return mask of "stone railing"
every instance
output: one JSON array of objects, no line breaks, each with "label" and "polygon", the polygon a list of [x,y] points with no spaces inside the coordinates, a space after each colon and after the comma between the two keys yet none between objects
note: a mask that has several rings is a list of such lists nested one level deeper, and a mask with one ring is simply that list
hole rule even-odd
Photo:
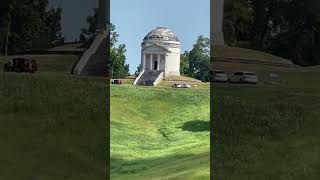
[{"label": "stone railing", "polygon": [[146,71],[143,69],[133,83],[133,85],[136,85],[139,80],[144,73]]},{"label": "stone railing", "polygon": [[163,76],[164,72],[161,72],[154,82],[153,81],[153,86],[155,86],[159,84],[163,79]]},{"label": "stone railing", "polygon": [[107,32],[104,31],[104,32],[98,34],[97,36],[91,45],[90,48],[85,51],[81,58],[76,65],[74,69],[74,74],[80,75],[82,72],[82,71],[87,64],[91,57],[95,54],[98,49],[100,45],[103,41],[106,36],[107,38]]}]

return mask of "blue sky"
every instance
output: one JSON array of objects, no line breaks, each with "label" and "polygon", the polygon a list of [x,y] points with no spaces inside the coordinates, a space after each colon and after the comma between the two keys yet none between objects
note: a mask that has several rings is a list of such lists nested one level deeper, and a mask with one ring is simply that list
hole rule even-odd
[{"label": "blue sky", "polygon": [[62,18],[61,22],[62,26],[62,31],[64,38],[65,36],[66,41],[74,41],[75,39],[79,39],[80,29],[88,26],[86,20],[86,19],[88,15],[92,15],[94,11],[95,10],[93,9],[98,7],[98,0],[49,0],[50,6],[53,7],[62,7]]},{"label": "blue sky", "polygon": [[181,42],[182,48],[182,52],[186,50],[191,50],[194,43],[199,35],[203,35],[209,38],[210,30],[210,0],[131,0],[110,0],[111,10],[111,21],[116,27],[116,31],[120,34],[119,43],[125,44],[127,50],[126,54],[127,62],[130,66],[130,73],[134,73],[140,63],[141,53],[141,43],[143,38],[148,32],[157,27],[166,27],[172,29],[177,35]]}]

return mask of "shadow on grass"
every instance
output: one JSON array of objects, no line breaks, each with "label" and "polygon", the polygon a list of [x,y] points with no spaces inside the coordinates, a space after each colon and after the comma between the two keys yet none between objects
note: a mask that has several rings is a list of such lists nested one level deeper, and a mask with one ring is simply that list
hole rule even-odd
[{"label": "shadow on grass", "polygon": [[193,120],[195,121],[190,121],[185,123],[181,128],[186,131],[197,132],[211,131],[210,130],[210,123],[209,121],[197,120]]}]

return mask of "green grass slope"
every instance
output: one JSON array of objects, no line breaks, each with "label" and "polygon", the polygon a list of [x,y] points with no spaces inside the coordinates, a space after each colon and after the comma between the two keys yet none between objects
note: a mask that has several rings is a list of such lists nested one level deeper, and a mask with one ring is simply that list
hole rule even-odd
[{"label": "green grass slope", "polygon": [[267,53],[259,51],[249,49],[234,47],[229,47],[215,46],[213,47],[214,57],[221,58],[241,59],[255,61],[262,61],[278,63],[289,64],[293,64],[287,59],[286,59]]},{"label": "green grass slope", "polygon": [[259,179],[264,180],[297,180],[304,179],[313,180],[320,179],[320,163],[319,159],[320,155],[320,118],[320,86],[318,79],[320,72],[283,72],[280,76],[284,82],[276,85],[265,84],[255,85],[214,85],[213,97],[215,97],[214,108],[215,135],[214,142],[214,172],[213,176],[218,180],[230,179],[239,180]]},{"label": "green grass slope", "polygon": [[248,49],[233,47],[225,47],[215,46],[213,48],[214,60],[212,64],[212,69],[223,70],[230,72],[239,71],[254,71],[259,72],[264,71],[273,72],[290,71],[294,71],[299,67],[295,65],[289,60],[270,54],[264,52]]},{"label": "green grass slope", "polygon": [[115,180],[120,179],[144,180],[155,179],[209,179],[210,158],[209,147],[209,117],[210,113],[209,102],[209,87],[205,90],[189,89],[183,89],[139,87],[126,85],[122,86],[111,86],[111,179]]},{"label": "green grass slope", "polygon": [[[34,74],[0,73],[0,168],[0,179],[9,180],[39,179],[44,180],[55,180],[59,179],[72,180],[105,179],[107,167],[106,164],[107,157],[106,140],[106,123],[107,93],[108,89],[105,80],[94,78],[80,78],[68,75],[66,70],[57,71],[51,70]],[[65,61],[64,68],[69,66],[69,61]],[[62,64],[60,61],[52,64]]]}]

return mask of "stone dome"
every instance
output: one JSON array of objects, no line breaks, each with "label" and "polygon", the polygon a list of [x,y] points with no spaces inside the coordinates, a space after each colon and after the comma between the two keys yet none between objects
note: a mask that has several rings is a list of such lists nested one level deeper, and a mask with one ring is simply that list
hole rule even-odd
[{"label": "stone dome", "polygon": [[143,41],[155,40],[164,41],[171,41],[180,42],[176,34],[171,30],[167,28],[163,27],[156,27],[158,28],[154,29],[150,32],[144,37]]}]

